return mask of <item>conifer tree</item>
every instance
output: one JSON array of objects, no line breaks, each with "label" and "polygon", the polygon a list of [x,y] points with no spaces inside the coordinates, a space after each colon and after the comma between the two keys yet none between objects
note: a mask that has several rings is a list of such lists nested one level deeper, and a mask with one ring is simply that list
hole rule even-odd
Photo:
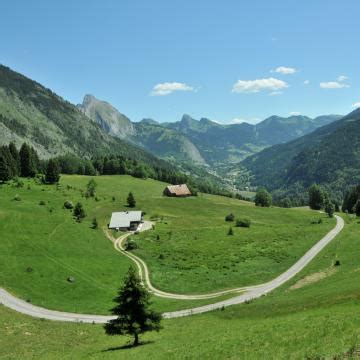
[{"label": "conifer tree", "polygon": [[9,167],[6,160],[2,154],[0,154],[0,182],[5,182],[11,179],[11,176]]},{"label": "conifer tree", "polygon": [[134,196],[132,192],[131,191],[128,195],[127,199],[127,203],[130,208],[134,208],[136,205],[136,201]]},{"label": "conifer tree", "polygon": [[60,170],[58,165],[56,161],[52,159],[50,159],[47,164],[45,178],[46,183],[50,184],[54,184],[59,182],[60,176]]},{"label": "conifer tree", "polygon": [[124,281],[124,285],[119,289],[118,296],[113,300],[117,305],[111,310],[113,315],[117,316],[117,318],[111,320],[104,326],[106,334],[111,335],[130,335],[134,337],[133,347],[139,345],[139,335],[149,331],[159,331],[161,328],[161,314],[149,309],[150,303],[150,294],[142,284],[139,278],[136,274],[134,268],[130,267]]},{"label": "conifer tree", "polygon": [[35,161],[36,163],[36,159],[34,159],[34,150],[31,148],[25,143],[24,142],[19,152],[20,160],[20,173],[22,177],[33,177],[35,176],[37,171]]}]

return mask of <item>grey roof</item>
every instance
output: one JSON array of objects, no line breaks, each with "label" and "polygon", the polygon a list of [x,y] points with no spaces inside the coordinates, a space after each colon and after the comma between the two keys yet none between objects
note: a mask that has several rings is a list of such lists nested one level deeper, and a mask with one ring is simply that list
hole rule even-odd
[{"label": "grey roof", "polygon": [[125,212],[113,212],[111,218],[109,226],[109,228],[125,228],[130,227],[130,222],[140,222],[142,219],[142,212],[140,211],[129,211]]}]

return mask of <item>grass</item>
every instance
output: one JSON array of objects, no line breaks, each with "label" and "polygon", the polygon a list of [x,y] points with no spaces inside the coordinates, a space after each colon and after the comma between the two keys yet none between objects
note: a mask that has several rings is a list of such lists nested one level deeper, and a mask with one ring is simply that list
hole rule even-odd
[{"label": "grass", "polygon": [[[135,194],[138,208],[144,210],[149,218],[161,218],[155,230],[134,237],[141,247],[135,252],[148,262],[153,283],[161,289],[185,293],[213,291],[269,280],[287,268],[334,225],[334,220],[307,210],[261,209],[238,200],[208,195],[202,195],[196,198],[176,199],[162,196],[164,184],[156,181],[135,179],[128,176],[111,176],[97,177],[97,200],[81,197],[90,177],[78,176],[62,176],[60,187],[39,185],[27,179],[23,188],[15,188],[8,184],[0,187],[0,262],[2,266],[0,274],[0,284],[13,293],[35,304],[54,309],[86,313],[107,313],[112,306],[112,300],[127,268],[131,264],[129,260],[116,252],[101,230],[108,222],[111,211],[125,209],[125,200],[130,190]],[[234,236],[226,236],[229,226],[223,219],[229,212],[252,219],[251,229],[234,228]],[[154,298],[156,308],[166,311],[208,303],[212,301],[180,301]],[[65,200],[83,203],[87,216],[82,223],[77,223],[69,210],[62,209]],[[95,230],[90,227],[94,215],[98,219],[99,229]],[[323,223],[314,225],[310,222],[314,218],[323,217]],[[75,282],[67,282],[68,277],[75,277]],[[13,201],[17,193],[22,201]],[[41,201],[45,201],[45,205],[39,205]]]},{"label": "grass", "polygon": [[[164,321],[164,329],[159,333],[150,333],[142,337],[144,345],[134,348],[127,348],[128,339],[124,337],[107,337],[100,325],[70,324],[36,320],[0,307],[0,358],[13,359],[75,359],[193,359],[355,359],[359,357],[360,341],[360,294],[359,290],[360,276],[360,254],[358,250],[360,243],[360,221],[353,218],[346,218],[346,226],[342,233],[331,243],[298,275],[280,288],[266,296],[249,303],[230,307],[224,310],[195,316]],[[290,290],[291,286],[308,275],[329,269],[337,258],[341,263],[333,275],[295,290]]]}]

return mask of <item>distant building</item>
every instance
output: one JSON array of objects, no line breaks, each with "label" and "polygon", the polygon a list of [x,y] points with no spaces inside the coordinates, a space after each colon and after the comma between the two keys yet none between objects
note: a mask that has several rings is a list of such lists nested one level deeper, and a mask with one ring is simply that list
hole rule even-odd
[{"label": "distant building", "polygon": [[139,225],[143,222],[142,211],[127,211],[125,212],[113,212],[111,218],[109,226],[108,225],[109,229],[114,229],[124,231],[135,231],[137,230]]},{"label": "distant building", "polygon": [[185,197],[190,196],[192,195],[186,184],[183,184],[179,185],[170,185],[166,187],[164,191],[164,195],[172,197]]}]

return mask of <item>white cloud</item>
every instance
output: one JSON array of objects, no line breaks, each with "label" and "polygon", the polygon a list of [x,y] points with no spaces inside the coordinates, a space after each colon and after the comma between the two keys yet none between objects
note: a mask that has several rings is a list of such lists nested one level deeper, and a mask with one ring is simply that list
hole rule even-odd
[{"label": "white cloud", "polygon": [[324,89],[336,89],[345,88],[349,88],[350,86],[341,82],[335,81],[331,81],[329,82],[322,82],[320,83],[320,87]]},{"label": "white cloud", "polygon": [[176,91],[186,91],[188,92],[195,91],[195,88],[184,83],[174,82],[164,82],[166,83],[161,83],[154,86],[150,94],[152,96],[161,96],[168,95]]},{"label": "white cloud", "polygon": [[344,75],[340,75],[337,79],[338,82],[343,82],[347,80],[348,78],[348,77]]},{"label": "white cloud", "polygon": [[232,92],[235,93],[255,93],[259,92],[263,90],[273,91],[277,91],[288,87],[287,83],[281,80],[272,77],[270,78],[251,80],[239,80],[233,85]]},{"label": "white cloud", "polygon": [[279,73],[284,75],[293,74],[297,72],[297,69],[290,67],[280,66],[273,70],[270,71],[274,73]]},{"label": "white cloud", "polygon": [[310,84],[310,80],[305,80],[303,84],[305,85],[309,85]]},{"label": "white cloud", "polygon": [[295,111],[289,113],[291,114],[289,115],[293,116],[297,116],[301,115],[301,112]]},{"label": "white cloud", "polygon": [[281,91],[274,91],[270,93],[269,92],[269,96],[275,96],[283,94],[283,92]]},{"label": "white cloud", "polygon": [[360,102],[357,102],[353,104],[352,107],[357,108],[359,108],[360,106]]}]

